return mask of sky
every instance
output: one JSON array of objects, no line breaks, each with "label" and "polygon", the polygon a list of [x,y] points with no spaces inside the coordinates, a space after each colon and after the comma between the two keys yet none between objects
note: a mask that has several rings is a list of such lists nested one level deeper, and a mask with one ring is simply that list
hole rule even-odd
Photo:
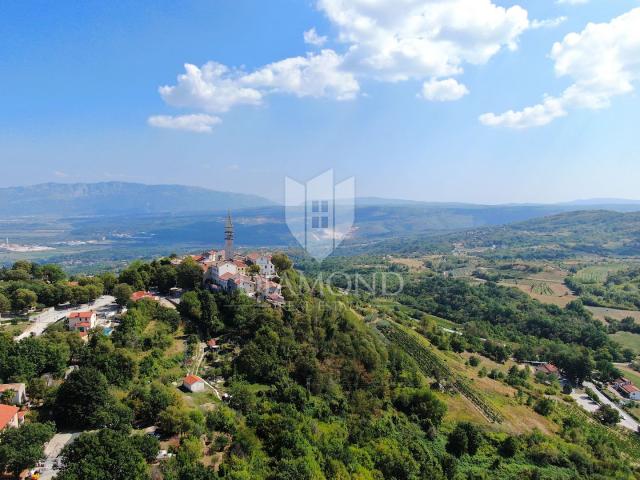
[{"label": "sky", "polygon": [[110,181],[195,185],[217,190],[251,193],[282,201],[286,175],[302,182],[333,168],[337,182],[355,176],[357,195],[420,200],[495,203],[557,202],[585,198],[640,198],[640,96],[640,0],[186,0],[179,2],[162,0],[57,2],[30,0],[0,1],[0,187],[56,182],[93,182]]}]

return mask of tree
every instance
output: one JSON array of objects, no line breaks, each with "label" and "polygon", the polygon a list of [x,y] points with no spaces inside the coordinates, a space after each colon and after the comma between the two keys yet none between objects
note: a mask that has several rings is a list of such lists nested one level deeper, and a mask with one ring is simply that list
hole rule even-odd
[{"label": "tree", "polygon": [[198,321],[201,316],[201,306],[199,298],[196,292],[191,291],[183,294],[178,308],[180,314],[189,319]]},{"label": "tree", "polygon": [[446,404],[439,400],[433,392],[428,388],[412,389],[414,388],[406,388],[401,390],[394,399],[394,406],[411,418],[415,418],[423,429],[427,431],[432,427],[437,429],[440,425],[447,409]]},{"label": "tree", "polygon": [[130,300],[131,296],[133,293],[133,288],[128,284],[124,283],[120,283],[113,288],[113,294],[116,299],[116,302],[121,306],[125,306]]},{"label": "tree", "polygon": [[23,288],[18,288],[14,293],[12,299],[12,305],[14,310],[20,312],[26,311],[36,306],[38,298],[36,293],[31,290]]},{"label": "tree", "polygon": [[89,479],[112,480],[146,480],[150,478],[149,471],[144,455],[148,453],[148,445],[141,443],[125,434],[110,430],[101,430],[96,433],[83,433],[73,442],[64,449],[62,455],[63,466],[56,478],[60,480],[78,480]]},{"label": "tree", "polygon": [[278,275],[280,275],[287,270],[289,270],[293,265],[293,263],[286,254],[282,253],[276,253],[272,255],[271,261],[275,268]]},{"label": "tree", "polygon": [[99,278],[100,278],[104,287],[104,293],[109,295],[112,294],[115,287],[118,283],[118,277],[114,273],[110,272],[106,272],[101,274]]},{"label": "tree", "polygon": [[200,303],[200,312],[201,310],[199,325],[203,332],[207,336],[212,336],[216,335],[224,328],[224,324],[218,319],[218,309],[212,294],[205,290],[200,290],[198,294],[198,299]]},{"label": "tree", "polygon": [[17,429],[8,428],[0,432],[0,471],[8,471],[13,473],[17,476],[21,471],[33,466],[44,457],[44,444],[51,439],[55,432],[53,423],[28,423]]},{"label": "tree", "polygon": [[509,436],[504,439],[501,443],[499,447],[499,453],[502,457],[509,458],[515,456],[519,449],[520,445],[519,439],[513,436]]},{"label": "tree", "polygon": [[550,415],[552,413],[554,406],[554,400],[545,397],[538,400],[534,406],[534,410],[541,415],[546,416]]},{"label": "tree", "polygon": [[620,415],[618,411],[614,408],[609,405],[602,405],[595,413],[596,418],[602,423],[609,426],[613,426],[618,424],[620,420]]},{"label": "tree", "polygon": [[261,269],[259,265],[255,264],[251,264],[249,267],[248,271],[250,275],[256,275],[260,273]]},{"label": "tree", "polygon": [[11,309],[11,303],[9,299],[2,293],[0,293],[0,317],[2,313],[9,312]]},{"label": "tree", "polygon": [[54,402],[54,416],[56,423],[65,428],[90,429],[111,426],[119,428],[126,425],[127,421],[130,423],[132,416],[131,412],[116,402],[109,392],[109,385],[104,375],[96,369],[87,367],[83,367],[73,372],[59,388]]},{"label": "tree", "polygon": [[479,448],[482,442],[482,435],[478,428],[473,424],[466,422],[460,422],[448,436],[446,447],[447,451],[456,457],[460,457],[467,453],[473,456]]},{"label": "tree", "polygon": [[63,269],[59,266],[54,264],[47,264],[41,266],[39,270],[39,277],[43,280],[49,283],[56,283],[64,280],[67,278],[66,274]]},{"label": "tree", "polygon": [[177,282],[179,287],[188,290],[194,290],[202,284],[203,280],[203,271],[199,264],[191,257],[187,257],[177,268]]},{"label": "tree", "polygon": [[154,277],[154,281],[158,289],[161,293],[166,294],[173,288],[176,287],[177,281],[177,274],[176,270],[173,266],[169,264],[170,265],[161,265],[156,269]]}]

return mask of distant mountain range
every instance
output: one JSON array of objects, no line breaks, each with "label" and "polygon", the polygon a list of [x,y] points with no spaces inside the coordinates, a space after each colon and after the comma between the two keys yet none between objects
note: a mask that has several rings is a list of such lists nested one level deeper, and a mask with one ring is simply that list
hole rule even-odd
[{"label": "distant mountain range", "polygon": [[[291,247],[297,245],[286,224],[284,207],[262,197],[175,185],[148,185],[112,182],[91,184],[51,184],[0,189],[0,240],[19,244],[53,246],[54,250],[37,255],[70,265],[110,265],[121,260],[222,246],[226,209],[232,209],[237,246],[242,247]],[[356,199],[354,234],[340,248],[338,254],[372,252],[381,253],[450,251],[454,242],[462,242],[470,247],[487,248],[498,247],[496,254],[512,255],[517,253],[545,257],[582,252],[640,255],[640,204],[608,199],[601,205],[582,200],[569,204],[539,205],[482,205],[424,202],[367,197]],[[0,254],[0,265],[16,258]]]},{"label": "distant mountain range", "polygon": [[15,217],[40,215],[47,216],[84,216],[177,213],[208,211],[221,211],[230,208],[237,209],[270,206],[275,204],[261,196],[215,191],[202,188],[177,185],[151,185],[117,182],[83,183],[68,184],[50,183],[24,187],[0,188],[0,215]]},{"label": "distant mountain range", "polygon": [[[281,212],[281,206],[261,196],[210,190],[205,188],[177,185],[152,185],[118,182],[76,183],[72,184],[50,183],[31,186],[0,188],[0,215],[10,217],[37,216],[59,216],[68,217],[79,216],[177,214],[208,212],[219,212],[228,209],[236,210],[273,207]],[[556,204],[498,205],[480,205],[450,202],[429,202],[371,197],[360,197],[356,199],[356,210],[374,212],[377,207],[391,208],[390,212],[398,213],[396,209],[407,208],[406,213],[416,216],[435,215],[440,226],[446,229],[466,228],[486,224],[501,224],[578,209],[606,209],[618,211],[629,211],[640,210],[640,201],[621,199],[590,199]],[[450,227],[441,221],[443,212],[451,213],[453,221]],[[479,222],[471,221],[469,215],[483,217]],[[466,216],[467,220],[461,219],[461,215]]]}]

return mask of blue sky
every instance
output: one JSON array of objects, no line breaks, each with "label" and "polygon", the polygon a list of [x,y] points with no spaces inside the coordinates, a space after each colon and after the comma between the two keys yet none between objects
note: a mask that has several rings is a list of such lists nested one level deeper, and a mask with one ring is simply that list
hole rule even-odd
[{"label": "blue sky", "polygon": [[[509,1],[487,0],[234,0],[67,2],[4,0],[0,7],[0,187],[44,182],[119,181],[190,184],[221,190],[254,193],[281,201],[285,175],[302,181],[333,167],[338,180],[355,175],[358,195],[478,203],[550,202],[592,197],[640,198],[640,156],[637,142],[640,102],[635,90],[640,82],[640,39],[636,30],[640,1],[594,0],[574,5],[553,0]],[[228,69],[203,80],[195,93],[191,75],[181,82],[177,77],[185,74],[185,64],[192,64],[200,81],[212,64]],[[429,42],[412,20],[434,16]],[[304,34],[315,27],[316,45],[304,41]],[[433,13],[433,3],[452,5],[449,10]],[[476,13],[464,11],[466,2],[475,2]],[[399,38],[407,41],[401,45],[384,43]]]}]

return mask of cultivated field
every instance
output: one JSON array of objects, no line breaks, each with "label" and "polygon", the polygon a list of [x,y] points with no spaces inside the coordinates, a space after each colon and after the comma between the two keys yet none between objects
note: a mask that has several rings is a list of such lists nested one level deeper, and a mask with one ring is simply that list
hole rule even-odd
[{"label": "cultivated field", "polygon": [[617,320],[621,320],[627,317],[631,317],[635,319],[636,323],[640,323],[640,311],[627,310],[617,309],[602,307],[596,307],[588,306],[587,309],[592,312],[595,318],[605,323],[605,317],[609,317]]}]

